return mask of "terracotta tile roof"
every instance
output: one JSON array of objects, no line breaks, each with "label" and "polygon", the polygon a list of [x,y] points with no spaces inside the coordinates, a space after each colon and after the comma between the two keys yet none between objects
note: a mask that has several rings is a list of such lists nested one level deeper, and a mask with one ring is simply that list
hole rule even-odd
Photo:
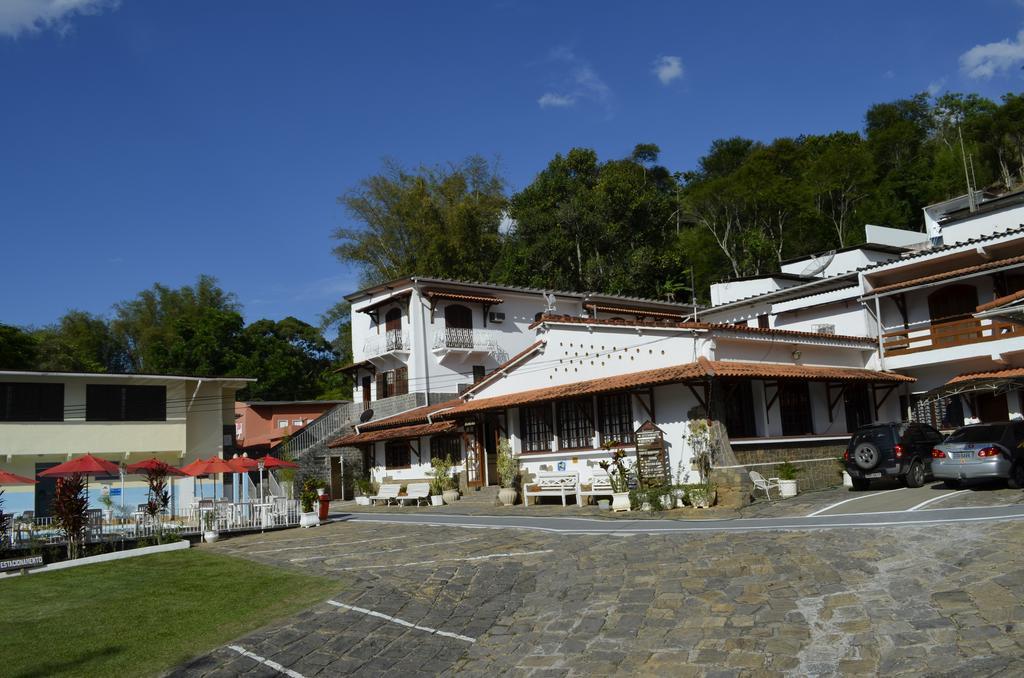
[{"label": "terracotta tile roof", "polygon": [[602,311],[608,313],[617,313],[630,314],[640,316],[646,316],[654,318],[679,319],[686,317],[687,313],[683,312],[675,312],[651,311],[633,307],[634,308],[601,305],[597,304],[588,304],[587,306],[598,311]]},{"label": "terracotta tile roof", "polygon": [[438,413],[438,419],[453,419],[467,414],[528,404],[680,382],[699,381],[715,377],[773,379],[798,379],[811,381],[889,383],[914,382],[915,378],[895,373],[852,368],[729,361],[712,361],[702,358],[698,362],[543,388],[469,401]]},{"label": "terracotta tile roof", "polygon": [[984,380],[1011,379],[1024,377],[1024,368],[1006,368],[1006,369],[983,372],[964,373],[956,376],[949,380],[945,385],[952,385],[971,381]]},{"label": "terracotta tile roof", "polygon": [[412,289],[407,289],[395,293],[387,297],[365,307],[358,309],[358,312],[365,313],[369,313],[380,307],[412,295]]},{"label": "terracotta tile roof", "polygon": [[363,432],[403,425],[425,422],[430,414],[439,410],[463,403],[462,399],[454,399],[449,401],[416,408],[391,416],[359,425],[359,430]]},{"label": "terracotta tile roof", "polygon": [[797,379],[812,381],[863,382],[888,383],[907,383],[917,381],[914,377],[896,373],[857,368],[813,366],[794,364],[781,364],[729,361],[705,361],[701,362],[707,365],[708,376],[717,377]]},{"label": "terracotta tile roof", "polygon": [[928,276],[882,286],[869,291],[865,296],[873,296],[903,289],[956,278],[971,274],[1018,264],[1024,264],[1024,256],[1017,256],[987,262]]},{"label": "terracotta tile roof", "polygon": [[486,304],[499,304],[503,303],[503,299],[498,297],[487,295],[476,295],[450,292],[439,290],[430,289],[424,291],[423,295],[431,300],[435,298]]},{"label": "terracotta tile roof", "polygon": [[704,375],[700,366],[695,362],[666,368],[637,372],[555,386],[534,389],[493,397],[467,401],[438,414],[438,418],[449,419],[476,412],[513,407],[520,405],[592,395],[628,389],[701,379]]},{"label": "terracotta tile roof", "polygon": [[541,347],[547,342],[543,339],[539,339],[526,348],[495,368],[492,372],[478,382],[477,382],[460,395],[465,396],[474,392],[480,388],[501,376],[504,371],[522,359],[530,355]]},{"label": "terracotta tile roof", "polygon": [[656,320],[628,320],[581,318],[573,316],[545,314],[530,326],[532,328],[544,322],[567,324],[604,325],[631,327],[672,328],[691,329],[771,336],[809,338],[874,345],[876,339],[868,337],[819,333],[805,331],[754,327],[721,323],[710,323]]},{"label": "terracotta tile roof", "polygon": [[1020,290],[1011,294],[996,298],[991,301],[978,305],[975,311],[980,312],[997,308],[1024,298],[1024,290]]},{"label": "terracotta tile roof", "polygon": [[413,439],[423,436],[449,432],[457,427],[454,421],[443,421],[429,424],[414,425],[352,434],[335,439],[328,443],[327,447],[334,448],[374,443],[379,441],[392,440]]}]

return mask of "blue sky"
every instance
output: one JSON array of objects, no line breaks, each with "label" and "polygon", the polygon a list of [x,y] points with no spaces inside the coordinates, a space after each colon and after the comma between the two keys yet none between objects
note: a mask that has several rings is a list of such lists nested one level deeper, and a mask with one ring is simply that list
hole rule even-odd
[{"label": "blue sky", "polygon": [[780,136],[860,128],[867,106],[925,90],[975,91],[991,97],[1022,89],[1024,5],[1010,0],[956,2],[770,3],[450,2],[444,3],[83,0],[0,0],[0,231],[3,235],[5,282],[0,288],[0,322],[25,325],[49,323],[71,307],[99,313],[157,281],[177,287],[209,272],[240,297],[247,319],[293,315],[310,322],[356,285],[356,274],[332,257],[332,228],[349,222],[335,198],[391,156],[408,165],[441,163],[475,153],[498,159],[512,189],[524,187],[555,153],[577,146],[594,147],[603,158],[625,156],[638,141],[660,144],[664,165],[689,170],[715,137],[742,135],[765,140]]}]

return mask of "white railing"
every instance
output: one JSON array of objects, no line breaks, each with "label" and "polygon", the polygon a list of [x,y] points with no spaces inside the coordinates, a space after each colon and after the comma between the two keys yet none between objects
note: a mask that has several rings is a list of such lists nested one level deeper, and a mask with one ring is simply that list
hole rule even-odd
[{"label": "white railing", "polygon": [[492,352],[498,350],[498,333],[493,330],[470,329],[460,328],[443,328],[435,331],[433,345],[434,350],[448,349],[453,350]]},{"label": "white railing", "polygon": [[[197,507],[184,516],[162,516],[157,522],[147,516],[135,514],[130,518],[90,523],[86,531],[86,542],[91,543],[129,538],[151,537],[161,533],[168,538],[174,535],[195,535],[204,531],[202,515],[205,510]],[[241,531],[298,525],[300,517],[299,501],[278,497],[270,497],[264,502],[255,501],[231,503],[216,502],[214,507],[217,529],[223,532]],[[9,538],[14,547],[19,547],[33,544],[42,545],[60,544],[65,542],[64,536],[53,517],[40,517],[29,519],[15,518],[11,520]]]},{"label": "white railing", "polygon": [[408,330],[389,330],[380,335],[372,335],[367,337],[364,342],[363,349],[363,357],[367,358],[379,356],[395,352],[408,352],[411,347]]}]

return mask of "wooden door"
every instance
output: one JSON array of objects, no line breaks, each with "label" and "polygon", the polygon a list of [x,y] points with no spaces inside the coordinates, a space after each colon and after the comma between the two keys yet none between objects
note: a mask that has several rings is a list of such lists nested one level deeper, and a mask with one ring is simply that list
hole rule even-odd
[{"label": "wooden door", "polygon": [[1007,398],[1006,394],[979,393],[976,397],[975,402],[976,407],[975,416],[979,418],[981,422],[986,423],[1007,421],[1009,417]]},{"label": "wooden door", "polygon": [[931,320],[932,346],[953,346],[976,341],[980,336],[979,320],[972,318],[978,304],[978,296],[976,287],[965,284],[957,284],[944,287],[928,295],[929,316]]},{"label": "wooden door", "polygon": [[470,487],[481,487],[484,479],[484,471],[483,466],[484,456],[480,447],[479,440],[478,429],[475,425],[472,429],[463,434],[464,445],[466,453],[465,466],[467,477],[467,485]]},{"label": "wooden door", "polygon": [[402,350],[402,314],[400,308],[392,308],[385,314],[385,327],[387,347],[388,350]]}]

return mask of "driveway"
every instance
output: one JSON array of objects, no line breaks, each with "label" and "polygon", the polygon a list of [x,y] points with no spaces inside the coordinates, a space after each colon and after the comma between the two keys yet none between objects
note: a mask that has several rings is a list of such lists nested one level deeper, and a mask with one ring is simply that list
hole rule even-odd
[{"label": "driveway", "polygon": [[[424,524],[430,516],[404,515],[392,519],[421,523],[381,522],[386,516],[365,516],[316,528],[230,539],[207,548],[283,567],[320,573],[339,579],[338,592],[331,599],[272,628],[261,629],[177,670],[176,676],[269,675],[310,676],[406,674],[415,675],[829,675],[833,674],[988,675],[1024,672],[1024,546],[1020,538],[1022,506],[999,509],[970,509],[987,520],[881,526],[873,529],[819,528],[655,532],[661,521],[581,521],[606,527],[602,533],[576,532],[574,521],[540,518],[550,529],[515,529],[482,516],[461,525]],[[804,521],[838,525],[846,518],[822,516]],[[698,524],[663,521],[681,529]],[[951,512],[935,509],[931,518]]]}]

